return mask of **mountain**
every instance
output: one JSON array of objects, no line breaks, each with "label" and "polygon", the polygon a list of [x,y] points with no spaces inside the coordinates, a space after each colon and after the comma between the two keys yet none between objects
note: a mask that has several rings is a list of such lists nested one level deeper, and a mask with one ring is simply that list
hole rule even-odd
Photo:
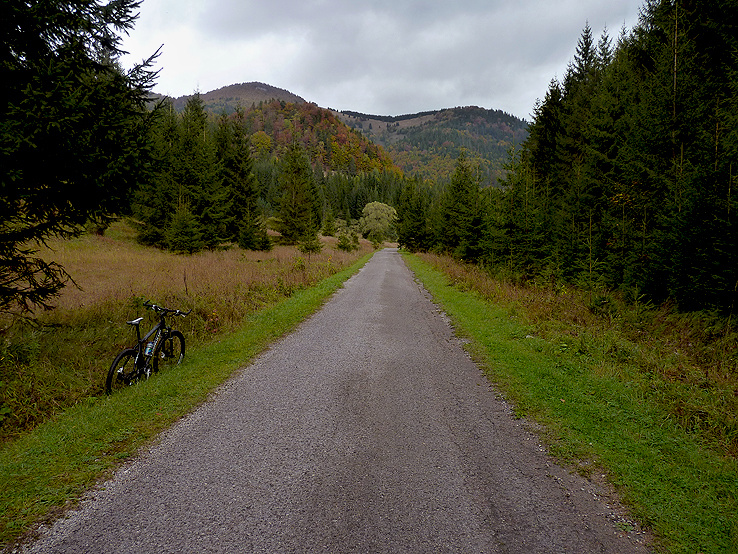
[{"label": "mountain", "polygon": [[[504,173],[503,167],[513,146],[521,144],[527,135],[528,122],[498,110],[490,110],[474,106],[468,106],[397,116],[369,115],[351,111],[339,111],[320,108],[332,115],[331,127],[337,131],[336,123],[340,122],[380,147],[381,154],[375,154],[369,146],[354,147],[355,154],[351,156],[359,161],[365,152],[371,152],[372,165],[387,167],[387,157],[406,174],[416,174],[432,180],[447,180],[453,172],[457,158],[463,150],[469,159],[477,163],[484,185],[494,185]],[[261,104],[264,110],[260,117],[276,121],[277,131],[282,132],[284,115],[279,115],[279,106],[293,106],[288,112],[297,107],[310,105],[308,120],[312,120],[317,106],[286,90],[258,82],[230,85],[213,91],[199,94],[207,110],[213,113],[233,113],[238,105],[249,111],[253,107],[258,110]],[[172,99],[175,109],[181,112],[191,95]],[[338,143],[346,147],[349,135],[342,131]],[[272,136],[272,125],[268,122],[265,129],[254,128],[254,132],[262,129]],[[323,125],[327,125],[326,118],[322,116],[316,119]],[[283,139],[275,137],[275,143],[280,143]],[[322,139],[317,143],[330,144]],[[324,128],[320,134],[326,139]],[[329,165],[336,163],[331,159]]]},{"label": "mountain", "polygon": [[485,184],[495,184],[504,173],[503,165],[507,160],[512,147],[521,143],[527,136],[528,122],[499,110],[489,110],[474,106],[469,106],[391,117],[370,115],[347,111],[335,112],[337,117],[384,148],[393,160],[405,173],[416,174],[432,179],[448,179],[453,172],[456,160],[463,149],[468,157],[478,163]]},{"label": "mountain", "polygon": [[[307,103],[303,98],[288,91],[266,84],[258,82],[251,82],[226,86],[200,95],[208,111],[218,114],[224,111],[229,114],[235,112],[235,108],[239,105],[246,109],[261,102],[267,102],[274,100],[295,104]],[[183,111],[186,101],[194,95],[186,95],[171,100],[176,111]]]}]

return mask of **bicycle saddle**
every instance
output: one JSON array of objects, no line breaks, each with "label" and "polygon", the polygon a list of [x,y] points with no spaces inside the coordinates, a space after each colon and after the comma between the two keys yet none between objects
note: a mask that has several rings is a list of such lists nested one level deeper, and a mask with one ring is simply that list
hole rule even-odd
[{"label": "bicycle saddle", "polygon": [[142,317],[140,317],[133,320],[125,322],[130,325],[136,325],[140,324],[141,320],[142,322],[144,318]]}]

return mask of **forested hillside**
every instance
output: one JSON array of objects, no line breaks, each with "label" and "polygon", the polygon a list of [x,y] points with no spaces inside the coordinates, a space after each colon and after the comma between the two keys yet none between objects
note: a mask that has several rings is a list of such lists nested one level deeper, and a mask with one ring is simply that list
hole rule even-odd
[{"label": "forested hillside", "polygon": [[605,33],[597,41],[588,25],[581,34],[575,56],[562,80],[553,80],[545,97],[536,107],[528,136],[512,162],[501,189],[487,188],[480,192],[479,180],[466,160],[460,159],[448,190],[438,198],[429,198],[410,186],[399,209],[401,241],[418,249],[441,249],[464,259],[477,261],[525,281],[573,283],[596,292],[619,290],[635,301],[671,302],[684,310],[715,309],[727,314],[734,312],[738,285],[738,235],[736,186],[738,182],[738,2],[681,3],[659,0],[645,4],[640,24],[614,41]]},{"label": "forested hillside", "polygon": [[504,172],[503,167],[511,150],[527,137],[527,123],[502,111],[471,106],[393,117],[375,116],[345,111],[336,114],[351,127],[361,131],[373,141],[385,147],[392,160],[407,174],[416,174],[426,179],[447,181],[453,172],[456,160],[463,149],[469,159],[480,168],[482,185],[495,185]]},{"label": "forested hillside", "polygon": [[264,102],[245,111],[246,130],[251,136],[253,150],[257,157],[277,155],[295,140],[299,141],[305,149],[314,165],[326,172],[344,172],[351,173],[390,170],[395,168],[390,157],[385,153],[383,149],[342,123],[331,111],[323,109],[312,103],[292,104],[274,100],[269,102]]},{"label": "forested hillside", "polygon": [[[453,171],[455,161],[463,149],[479,168],[485,185],[493,185],[505,174],[503,166],[510,150],[521,143],[527,135],[527,123],[502,111],[469,106],[397,116],[368,115],[355,112],[330,110],[335,117],[349,127],[358,131],[374,143],[382,147],[396,165],[409,175],[417,175],[425,179],[448,181]],[[231,85],[199,95],[206,111],[217,115],[223,113],[232,115],[240,105],[245,111],[276,101],[299,106],[307,103],[304,99],[288,91],[262,83],[254,82]],[[193,94],[172,99],[172,104],[177,112],[182,112]]]},{"label": "forested hillside", "polygon": [[332,234],[338,219],[344,232],[359,231],[358,223],[370,203],[395,204],[404,183],[401,173],[382,149],[341,122],[329,111],[307,103],[293,104],[276,100],[262,102],[245,110],[239,107],[229,116],[224,110],[218,115],[209,112],[198,93],[189,98],[182,112],[177,112],[171,103],[161,106],[150,136],[150,145],[154,160],[149,178],[135,193],[131,212],[142,242],[180,252],[193,252],[235,243],[246,249],[269,249],[271,245],[267,227],[280,231],[283,240],[292,243],[313,243],[318,233]]}]

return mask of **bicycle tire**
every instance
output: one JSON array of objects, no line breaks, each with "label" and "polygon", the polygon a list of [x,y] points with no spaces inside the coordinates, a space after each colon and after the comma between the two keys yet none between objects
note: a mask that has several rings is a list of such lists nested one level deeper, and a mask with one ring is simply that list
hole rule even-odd
[{"label": "bicycle tire", "polygon": [[128,348],[120,352],[116,357],[111,365],[106,378],[105,387],[106,394],[109,395],[114,391],[136,383],[139,379],[139,373],[135,363],[137,350],[133,348]]},{"label": "bicycle tire", "polygon": [[152,365],[153,372],[158,372],[160,368],[165,369],[180,364],[185,354],[185,339],[181,332],[174,330],[166,337],[161,340],[157,346],[153,356]]}]

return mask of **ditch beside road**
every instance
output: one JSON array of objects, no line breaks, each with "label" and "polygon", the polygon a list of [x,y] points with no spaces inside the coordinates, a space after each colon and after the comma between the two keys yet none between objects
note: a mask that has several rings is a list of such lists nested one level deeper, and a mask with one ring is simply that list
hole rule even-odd
[{"label": "ditch beside road", "polygon": [[221,387],[209,401],[163,434],[158,442],[118,472],[64,519],[45,529],[27,552],[481,552],[532,553],[648,552],[636,533],[626,533],[618,523],[623,514],[603,488],[554,464],[524,420],[515,419],[464,350],[443,315],[416,282],[395,249],[381,251],[318,312]]}]

